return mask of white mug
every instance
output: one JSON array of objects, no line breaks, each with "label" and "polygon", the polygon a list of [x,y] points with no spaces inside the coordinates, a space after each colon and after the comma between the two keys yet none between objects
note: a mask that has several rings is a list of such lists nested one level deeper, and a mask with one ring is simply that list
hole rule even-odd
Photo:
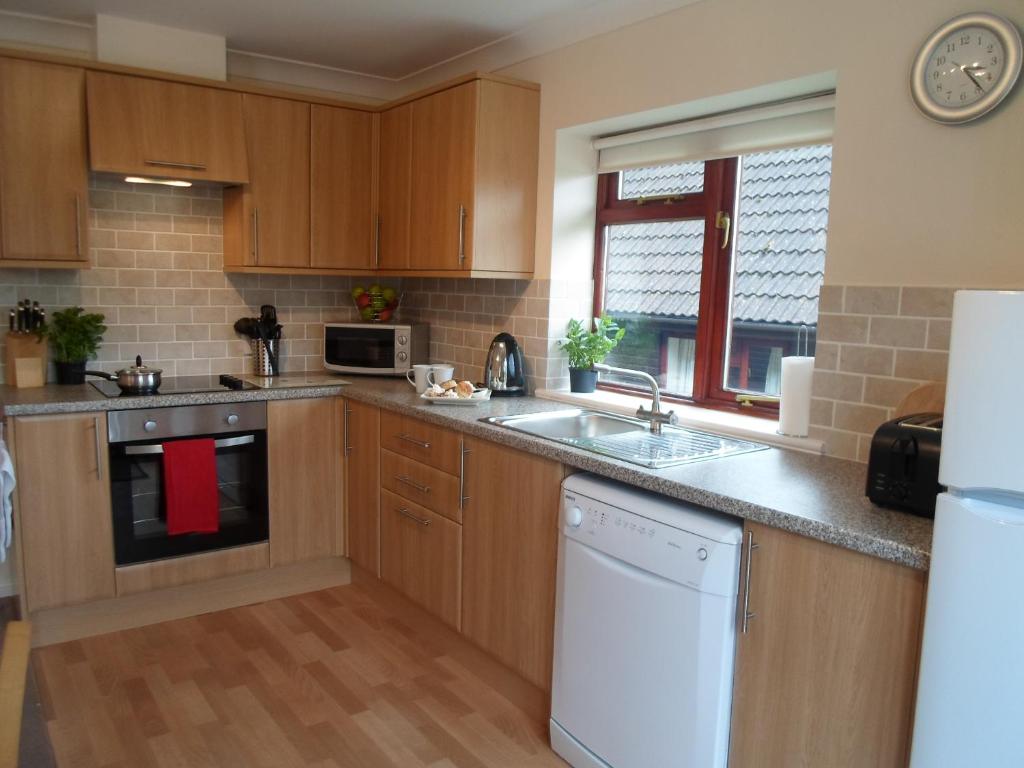
[{"label": "white mug", "polygon": [[453,378],[455,369],[454,367],[446,364],[436,364],[429,366],[430,370],[427,379],[429,383],[438,385]]},{"label": "white mug", "polygon": [[427,390],[431,385],[430,376],[433,366],[426,364],[416,364],[407,372],[406,377],[410,384],[413,385],[417,393],[421,394]]}]

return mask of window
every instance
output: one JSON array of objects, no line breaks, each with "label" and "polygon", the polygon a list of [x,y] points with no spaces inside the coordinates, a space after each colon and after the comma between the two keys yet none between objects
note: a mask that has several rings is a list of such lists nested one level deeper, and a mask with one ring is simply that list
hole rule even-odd
[{"label": "window", "polygon": [[[613,315],[628,331],[607,363],[646,371],[657,377],[667,396],[709,405],[737,406],[739,396],[778,397],[783,355],[814,354],[819,290],[823,279],[832,145],[819,144],[746,154],[701,162],[689,161],[603,173],[599,176],[595,276],[595,309]],[[636,389],[634,380],[606,377],[605,387]],[[760,408],[773,408],[771,402],[758,402]]]}]

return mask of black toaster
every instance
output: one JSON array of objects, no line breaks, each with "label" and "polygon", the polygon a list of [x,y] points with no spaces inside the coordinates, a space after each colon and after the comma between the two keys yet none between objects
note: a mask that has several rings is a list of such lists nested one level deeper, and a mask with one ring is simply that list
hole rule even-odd
[{"label": "black toaster", "polygon": [[920,413],[886,422],[877,429],[872,440],[869,458],[866,494],[872,502],[881,506],[901,509],[925,517],[934,517],[937,494],[945,490],[939,483],[939,466],[942,432],[942,415],[935,413]]}]

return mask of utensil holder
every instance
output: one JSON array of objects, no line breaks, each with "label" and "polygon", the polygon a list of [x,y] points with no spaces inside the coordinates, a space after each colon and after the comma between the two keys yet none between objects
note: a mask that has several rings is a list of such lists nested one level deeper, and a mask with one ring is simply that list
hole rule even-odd
[{"label": "utensil holder", "polygon": [[[253,339],[251,342],[253,352],[254,368],[255,375],[263,377],[270,377],[274,375],[270,357],[267,353],[267,348],[262,339]],[[277,357],[280,371],[279,340],[273,339],[268,342],[271,353]]]},{"label": "utensil holder", "polygon": [[9,386],[20,388],[44,386],[46,379],[47,357],[48,346],[33,333],[16,331],[7,333],[5,346],[6,382]]}]

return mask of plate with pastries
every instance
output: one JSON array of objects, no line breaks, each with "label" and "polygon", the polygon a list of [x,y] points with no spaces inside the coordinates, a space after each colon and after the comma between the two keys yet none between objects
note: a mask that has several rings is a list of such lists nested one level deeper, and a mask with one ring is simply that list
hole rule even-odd
[{"label": "plate with pastries", "polygon": [[491,395],[490,389],[476,386],[471,381],[459,381],[451,379],[438,384],[433,384],[420,395],[421,399],[437,405],[474,406],[489,400]]}]

